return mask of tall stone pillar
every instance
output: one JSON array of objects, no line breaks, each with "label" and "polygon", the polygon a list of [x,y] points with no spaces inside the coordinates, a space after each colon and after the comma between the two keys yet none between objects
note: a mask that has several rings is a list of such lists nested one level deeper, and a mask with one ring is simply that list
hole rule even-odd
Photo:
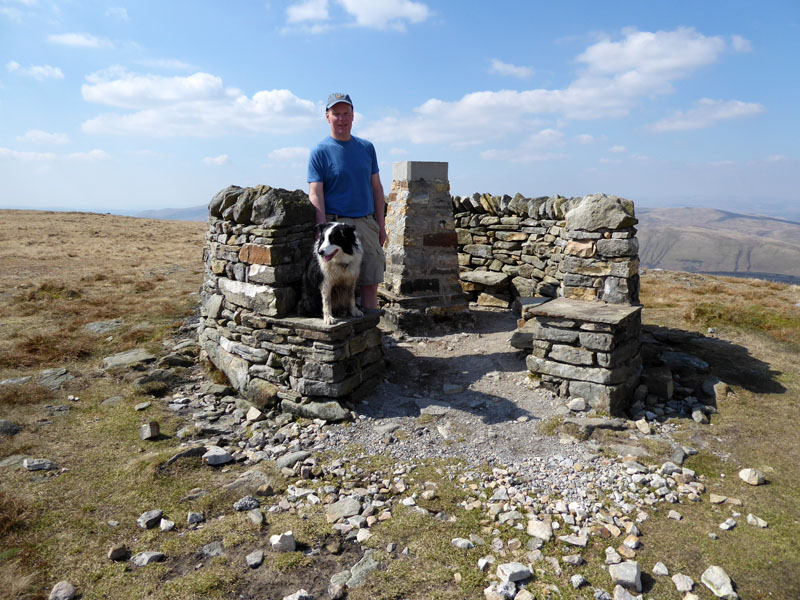
[{"label": "tall stone pillar", "polygon": [[379,291],[384,301],[384,323],[394,329],[417,335],[459,330],[471,326],[474,320],[469,310],[468,298],[462,291],[459,281],[457,242],[446,162],[414,162],[393,163],[393,181],[387,204],[386,228],[387,240],[385,247],[387,262],[384,282]]}]

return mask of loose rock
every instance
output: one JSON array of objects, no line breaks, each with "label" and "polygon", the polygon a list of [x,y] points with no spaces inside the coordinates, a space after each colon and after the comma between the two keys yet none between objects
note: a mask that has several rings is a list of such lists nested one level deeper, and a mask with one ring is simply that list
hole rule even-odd
[{"label": "loose rock", "polygon": [[733,585],[731,580],[727,573],[720,566],[711,566],[701,575],[701,582],[716,596],[725,600],[738,600],[739,596],[733,589]]},{"label": "loose rock", "polygon": [[270,537],[270,545],[273,551],[280,552],[293,552],[296,548],[296,542],[292,531],[289,531],[282,534],[275,534]]},{"label": "loose rock", "polygon": [[76,588],[68,581],[64,580],[57,583],[52,589],[48,597],[48,600],[72,600],[76,594]]},{"label": "loose rock", "polygon": [[57,469],[58,467],[56,463],[48,459],[33,459],[27,458],[23,460],[23,466],[26,470],[31,471],[46,470],[48,471]]},{"label": "loose rock", "polygon": [[749,468],[744,468],[739,473],[739,477],[744,481],[750,485],[755,486],[761,485],[765,483],[765,474],[757,469]]},{"label": "loose rock", "polygon": [[142,441],[157,439],[160,435],[160,424],[156,421],[152,421],[148,423],[141,425],[139,429],[139,436]]},{"label": "loose rock", "polygon": [[145,551],[137,554],[132,557],[131,561],[135,566],[142,567],[146,566],[154,562],[160,562],[164,560],[165,556],[163,553],[155,551]]},{"label": "loose rock", "polygon": [[249,511],[260,507],[260,501],[254,497],[249,495],[239,499],[239,500],[235,502],[233,506],[234,510],[240,512],[245,511]]},{"label": "loose rock", "polygon": [[631,561],[627,561],[617,564],[613,564],[609,566],[609,574],[614,584],[622,586],[629,589],[633,589],[638,592],[642,591],[641,580],[641,572],[639,562]]},{"label": "loose rock", "polygon": [[203,462],[211,466],[216,466],[226,464],[232,461],[233,459],[232,455],[224,449],[217,446],[210,446],[202,457]]},{"label": "loose rock", "polygon": [[694,584],[693,580],[689,577],[681,573],[677,573],[671,578],[678,592],[682,593],[691,592],[693,588]]},{"label": "loose rock", "polygon": [[527,579],[531,576],[531,571],[523,564],[516,562],[500,564],[497,568],[497,576],[503,581],[515,582]]},{"label": "loose rock", "polygon": [[764,520],[750,513],[746,518],[746,522],[751,525],[761,528],[768,528],[768,523]]},{"label": "loose rock", "polygon": [[159,509],[155,509],[142,513],[137,519],[137,524],[143,529],[150,529],[159,525],[161,519],[163,514],[163,511]]},{"label": "loose rock", "polygon": [[249,554],[245,557],[247,565],[251,568],[255,569],[259,567],[263,563],[264,557],[264,552],[261,550],[255,550]]},{"label": "loose rock", "polygon": [[11,436],[15,435],[21,431],[21,427],[18,425],[8,420],[4,419],[0,419],[0,435],[6,435]]}]

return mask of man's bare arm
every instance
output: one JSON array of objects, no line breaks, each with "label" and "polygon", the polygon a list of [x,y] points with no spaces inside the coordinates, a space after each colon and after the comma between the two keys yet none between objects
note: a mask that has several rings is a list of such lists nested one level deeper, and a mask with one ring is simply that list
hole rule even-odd
[{"label": "man's bare arm", "polygon": [[371,185],[373,193],[374,205],[374,215],[379,227],[379,242],[381,246],[384,244],[387,236],[385,228],[385,203],[384,192],[379,173],[376,173],[371,176]]},{"label": "man's bare arm", "polygon": [[326,215],[323,186],[323,182],[311,182],[309,185],[309,199],[316,211],[315,218],[317,224],[326,223],[325,213]]}]

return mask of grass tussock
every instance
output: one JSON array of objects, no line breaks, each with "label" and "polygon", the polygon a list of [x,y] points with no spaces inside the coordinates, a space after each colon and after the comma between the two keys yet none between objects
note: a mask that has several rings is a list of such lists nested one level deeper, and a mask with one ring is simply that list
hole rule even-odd
[{"label": "grass tussock", "polygon": [[53,391],[42,386],[29,384],[23,385],[15,385],[9,384],[0,386],[0,406],[4,406],[8,407],[12,406],[33,405],[52,400],[55,396]]},{"label": "grass tussock", "polygon": [[51,302],[65,300],[79,300],[84,295],[80,289],[76,289],[63,282],[51,281],[47,281],[32,289],[27,291],[18,297],[18,302]]},{"label": "grass tussock", "polygon": [[94,356],[97,351],[97,342],[85,334],[77,331],[63,331],[55,335],[42,332],[25,335],[20,339],[15,340],[11,348],[0,356],[0,368],[44,368],[66,362],[87,360]]},{"label": "grass tussock", "polygon": [[41,597],[38,593],[35,583],[35,575],[31,573],[26,573],[24,566],[20,560],[15,560],[9,561],[0,559],[0,590],[3,590],[3,598],[7,600],[30,600]]},{"label": "grass tussock", "polygon": [[6,491],[0,490],[0,539],[5,538],[15,530],[21,528],[25,521],[25,517],[27,512],[27,506],[24,500],[18,496],[10,493]]}]

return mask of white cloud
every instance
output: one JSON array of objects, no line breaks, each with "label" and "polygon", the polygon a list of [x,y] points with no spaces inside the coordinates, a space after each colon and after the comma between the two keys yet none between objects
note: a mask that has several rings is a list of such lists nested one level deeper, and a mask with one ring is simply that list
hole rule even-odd
[{"label": "white cloud", "polygon": [[90,34],[82,33],[67,33],[65,34],[59,34],[49,35],[47,39],[52,43],[66,46],[88,48],[113,48],[113,44],[107,40],[99,38]]},{"label": "white cloud", "polygon": [[518,66],[501,61],[497,59],[492,59],[489,73],[518,78],[523,79],[530,77],[535,72],[532,68],[524,66]]},{"label": "white cloud", "polygon": [[390,149],[389,154],[393,156],[405,156],[409,154],[409,151],[406,149],[395,147],[394,147]]},{"label": "white cloud", "polygon": [[388,27],[404,32],[406,23],[420,23],[432,15],[426,4],[409,0],[337,0],[339,4],[343,6],[346,11],[355,18],[357,25],[379,29],[384,29]]},{"label": "white cloud", "polygon": [[321,123],[321,109],[311,101],[303,99],[284,89],[262,90],[249,97],[238,90],[224,87],[221,78],[205,73],[197,73],[184,77],[166,77],[131,73],[118,66],[87,76],[87,83],[81,87],[84,100],[118,108],[131,109],[135,112],[101,114],[83,123],[82,130],[88,133],[105,133],[129,135],[204,137],[226,134],[283,133],[295,132]]},{"label": "white cloud", "polygon": [[12,6],[12,4],[21,5],[28,8],[33,8],[36,4],[36,0],[0,0],[0,16],[7,18],[7,19],[18,23],[22,21],[25,14],[18,6]]},{"label": "white cloud", "polygon": [[307,161],[310,151],[308,147],[282,147],[269,152],[268,159],[273,162],[290,163],[304,162]]},{"label": "white cloud", "polygon": [[608,152],[617,154],[626,152],[626,147],[621,145],[614,145],[608,149]]},{"label": "white cloud", "polygon": [[291,26],[284,31],[298,30],[313,33],[327,32],[337,27],[354,26],[371,28],[380,30],[393,29],[403,32],[408,24],[421,23],[433,14],[425,3],[408,0],[335,0],[337,4],[351,20],[331,23],[330,0],[302,0],[289,5],[286,10],[287,22]]},{"label": "white cloud", "polygon": [[134,61],[134,63],[145,67],[158,69],[179,71],[183,71],[191,69],[191,65],[183,61],[176,59],[143,59]]},{"label": "white cloud", "polygon": [[224,96],[221,78],[205,73],[198,73],[185,77],[180,76],[168,77],[130,73],[119,67],[113,67],[109,69],[91,74],[86,77],[87,83],[82,85],[81,91],[85,101],[126,108],[140,108],[179,101],[185,102]]},{"label": "white cloud", "polygon": [[25,161],[49,161],[64,160],[87,161],[94,161],[107,160],[112,157],[104,151],[96,149],[88,152],[78,152],[63,154],[48,152],[43,153],[39,152],[23,152],[12,150],[8,148],[0,147],[0,159],[7,158]]},{"label": "white cloud", "polygon": [[680,28],[673,31],[643,32],[628,29],[618,41],[604,39],[591,45],[575,59],[583,66],[574,80],[564,89],[544,89],[485,91],[472,92],[453,102],[432,98],[415,108],[413,114],[406,117],[389,117],[371,124],[364,131],[364,135],[385,142],[409,140],[415,143],[450,143],[456,145],[477,144],[518,132],[529,121],[549,114],[568,119],[602,119],[624,117],[642,98],[671,92],[673,82],[690,75],[698,69],[716,61],[726,47],[722,37],[707,37],[690,28]]},{"label": "white cloud", "polygon": [[110,7],[105,11],[106,16],[112,17],[124,22],[128,22],[130,20],[126,8],[122,7]]},{"label": "white cloud", "polygon": [[328,0],[306,0],[290,5],[286,8],[287,20],[290,23],[302,23],[310,21],[325,21],[329,19]]},{"label": "white cloud", "polygon": [[207,157],[203,158],[203,164],[209,166],[213,165],[214,166],[220,166],[228,163],[229,159],[228,155],[219,155],[215,157]]},{"label": "white cloud", "polygon": [[663,77],[681,77],[687,72],[714,62],[725,47],[725,42],[720,36],[706,37],[692,28],[681,27],[673,31],[644,32],[633,29],[624,30],[625,38],[619,41],[602,40],[594,44],[576,58],[586,64],[592,72],[612,74],[626,73],[634,70],[643,73],[659,74]]},{"label": "white cloud", "polygon": [[727,101],[704,98],[698,101],[694,107],[685,112],[677,111],[668,117],[650,125],[649,129],[659,132],[695,130],[708,128],[723,120],[751,116],[762,113],[764,109],[763,105],[756,103],[749,103],[736,100]]},{"label": "white cloud", "polygon": [[574,137],[575,141],[580,144],[587,144],[592,143],[595,139],[592,135],[586,134],[581,134]]},{"label": "white cloud", "polygon": [[733,48],[736,52],[750,52],[753,50],[752,43],[744,37],[737,35],[733,35],[731,38],[731,44]]},{"label": "white cloud", "polygon": [[9,72],[17,72],[23,75],[31,77],[39,81],[43,81],[47,79],[64,79],[63,73],[60,68],[47,65],[32,65],[28,67],[23,67],[17,62],[12,60],[7,63],[6,67]]},{"label": "white cloud", "polygon": [[17,141],[40,144],[65,144],[69,142],[69,137],[63,133],[51,133],[40,130],[29,130],[22,136],[17,137]]}]

